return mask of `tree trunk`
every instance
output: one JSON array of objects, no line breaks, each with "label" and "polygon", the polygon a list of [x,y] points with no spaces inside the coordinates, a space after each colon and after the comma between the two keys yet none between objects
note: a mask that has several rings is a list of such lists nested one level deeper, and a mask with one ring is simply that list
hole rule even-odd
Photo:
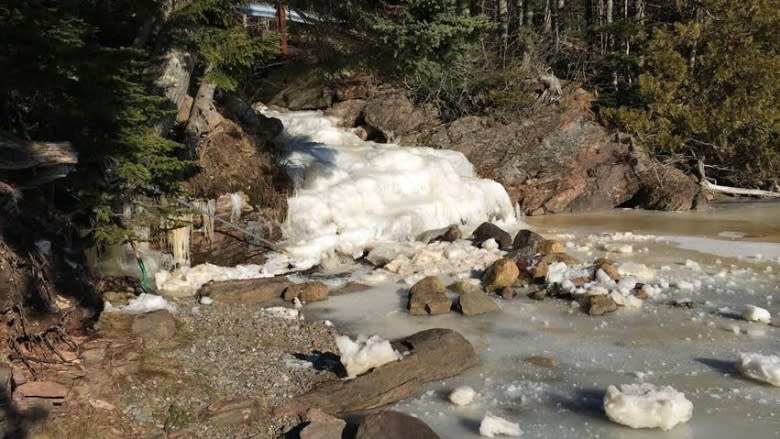
[{"label": "tree trunk", "polygon": [[546,0],[545,3],[544,16],[543,29],[543,33],[548,34],[552,31],[552,15],[550,3],[551,0]]},{"label": "tree trunk", "polygon": [[[194,63],[193,57],[189,52],[176,48],[170,48],[161,55],[153,59],[149,72],[156,78],[153,83],[171,102],[178,113],[191,99],[188,94]],[[170,131],[176,123],[177,115],[172,115],[157,122],[154,127],[159,135],[164,135]]]},{"label": "tree trunk", "polygon": [[524,22],[525,14],[525,2],[522,0],[515,0],[514,3],[515,12],[515,16],[516,30],[523,26]]},{"label": "tree trunk", "polygon": [[470,1],[468,0],[458,0],[457,3],[457,8],[459,13],[463,15],[469,15],[470,13]]},{"label": "tree trunk", "polygon": [[[614,0],[606,0],[606,20],[607,24],[612,24],[614,20]],[[614,37],[611,29],[608,35],[608,47],[611,49],[614,45]]]},{"label": "tree trunk", "polygon": [[188,123],[186,129],[187,138],[193,158],[197,158],[196,149],[197,145],[201,138],[210,132],[222,122],[223,118],[217,110],[214,99],[216,88],[216,84],[205,79],[210,69],[207,68],[192,106]]},{"label": "tree trunk", "polygon": [[500,28],[502,42],[505,49],[507,47],[509,31],[509,26],[508,5],[507,0],[496,0],[497,12],[498,20]]}]

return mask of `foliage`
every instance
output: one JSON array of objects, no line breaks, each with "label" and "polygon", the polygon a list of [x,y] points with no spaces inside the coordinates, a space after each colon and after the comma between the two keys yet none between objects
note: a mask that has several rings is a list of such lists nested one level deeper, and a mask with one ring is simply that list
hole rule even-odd
[{"label": "foliage", "polygon": [[176,13],[173,21],[175,26],[180,27],[183,42],[192,47],[202,56],[202,63],[206,71],[205,80],[211,81],[221,88],[227,90],[235,90],[240,79],[246,75],[253,66],[266,62],[278,55],[279,42],[277,36],[269,35],[262,37],[253,37],[239,20],[238,7],[247,2],[234,0],[194,0]]},{"label": "foliage", "polygon": [[131,47],[135,32],[147,15],[143,12],[150,7],[151,1],[118,0],[114,1],[8,0],[0,6],[0,70],[3,86],[0,96],[3,113],[0,122],[2,128],[22,136],[43,140],[67,140],[73,143],[79,154],[78,170],[62,183],[62,189],[75,201],[76,217],[92,223],[99,238],[109,240],[120,239],[114,231],[116,206],[138,195],[163,192],[175,193],[180,189],[177,177],[192,164],[176,157],[176,151],[181,145],[158,135],[152,127],[153,123],[169,113],[164,108],[164,98],[156,95],[147,83],[144,73],[149,56],[142,50]]},{"label": "foliage", "polygon": [[780,57],[778,51],[780,12],[770,0],[754,1],[750,9],[726,0],[708,0],[703,2],[704,14],[670,26],[658,26],[647,44],[643,68],[636,85],[640,99],[602,111],[603,118],[621,129],[639,136],[648,145],[659,151],[670,153],[692,152],[732,171],[731,179],[741,181],[776,178],[780,171]]}]

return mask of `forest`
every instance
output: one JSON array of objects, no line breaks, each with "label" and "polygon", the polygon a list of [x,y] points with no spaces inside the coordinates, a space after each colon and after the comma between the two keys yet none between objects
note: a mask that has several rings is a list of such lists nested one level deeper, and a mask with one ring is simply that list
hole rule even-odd
[{"label": "forest", "polygon": [[[752,188],[774,189],[780,169],[780,54],[780,6],[776,0],[752,0],[745,4],[724,0],[495,0],[319,1],[291,0],[287,6],[313,18],[308,26],[291,25],[289,38],[298,49],[317,53],[317,62],[336,77],[343,71],[364,72],[409,89],[420,102],[434,103],[446,120],[470,114],[503,114],[535,111],[527,91],[539,75],[581,84],[596,95],[591,111],[609,128],[628,135],[658,158],[694,175],[696,160],[704,160],[721,181]],[[194,108],[210,108],[220,96],[249,94],[257,80],[285,63],[296,62],[280,55],[278,35],[251,33],[240,10],[244,2],[232,0],[77,0],[4,0],[0,6],[0,74],[2,78],[0,125],[4,137],[29,140],[70,142],[81,157],[76,172],[56,183],[57,201],[78,223],[89,227],[99,240],[117,240],[119,206],[136,197],[177,196],[181,181],[198,172],[192,149],[206,122],[194,116],[184,127],[174,124],[179,99],[185,92],[197,96]],[[173,53],[187,64],[185,91],[161,87],[162,60]]]}]

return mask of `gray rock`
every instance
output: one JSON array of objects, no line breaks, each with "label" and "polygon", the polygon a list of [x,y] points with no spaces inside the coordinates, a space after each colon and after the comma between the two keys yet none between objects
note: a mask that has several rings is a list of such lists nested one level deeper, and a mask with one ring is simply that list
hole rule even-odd
[{"label": "gray rock", "polygon": [[438,435],[422,421],[416,418],[406,414],[394,411],[382,411],[368,414],[360,424],[356,434],[355,439],[439,439]]},{"label": "gray rock", "polygon": [[525,249],[532,250],[535,248],[537,242],[544,240],[542,236],[532,231],[527,229],[523,229],[518,232],[515,237],[512,244],[512,248],[515,250]]},{"label": "gray rock", "polygon": [[474,245],[479,247],[486,241],[492,238],[498,243],[500,248],[505,249],[511,248],[512,244],[512,239],[511,235],[499,227],[489,222],[486,222],[477,227],[472,234]]},{"label": "gray rock", "polygon": [[484,292],[480,286],[474,283],[467,280],[459,280],[448,286],[448,289],[460,295],[465,294],[484,294]]},{"label": "gray rock", "polygon": [[616,311],[618,307],[616,303],[609,297],[605,295],[598,295],[596,296],[590,296],[589,303],[588,313],[591,315],[597,316]]},{"label": "gray rock", "polygon": [[355,127],[358,121],[362,118],[364,109],[366,105],[366,101],[359,99],[354,99],[336,103],[325,111],[325,115],[336,117],[341,120],[340,125],[344,127]]},{"label": "gray rock", "polygon": [[463,294],[458,299],[458,308],[464,315],[469,316],[478,315],[498,311],[499,308],[492,298],[483,294]]},{"label": "gray rock", "polygon": [[444,228],[431,230],[424,232],[417,236],[416,240],[427,244],[433,242],[439,241],[448,242],[454,242],[462,237],[462,233],[458,225],[454,224]]},{"label": "gray rock", "polygon": [[319,409],[313,408],[306,413],[305,420],[310,423],[302,429],[300,433],[300,439],[341,439],[347,424],[344,420],[331,416]]}]

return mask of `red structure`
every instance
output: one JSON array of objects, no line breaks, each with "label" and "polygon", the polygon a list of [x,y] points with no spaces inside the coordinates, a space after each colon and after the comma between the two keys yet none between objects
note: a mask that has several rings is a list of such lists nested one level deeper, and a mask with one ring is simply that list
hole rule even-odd
[{"label": "red structure", "polygon": [[280,38],[280,46],[281,54],[285,57],[288,53],[288,46],[287,23],[286,2],[283,0],[279,0],[276,4],[277,25]]}]

